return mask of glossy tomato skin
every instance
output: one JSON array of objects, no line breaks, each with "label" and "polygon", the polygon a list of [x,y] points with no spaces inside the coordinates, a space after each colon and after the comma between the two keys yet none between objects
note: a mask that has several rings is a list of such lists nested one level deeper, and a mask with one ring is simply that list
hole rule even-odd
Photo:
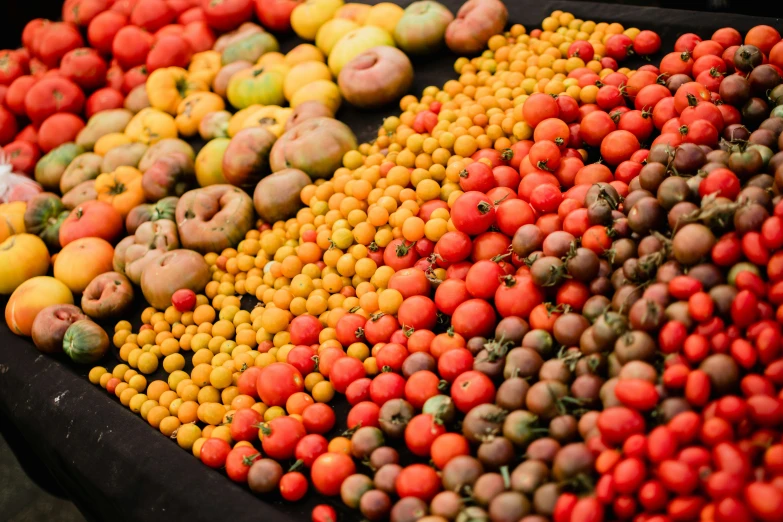
[{"label": "glossy tomato skin", "polygon": [[21,172],[29,175],[33,172],[36,164],[41,155],[37,146],[30,142],[22,140],[16,140],[4,146],[3,149],[15,172]]},{"label": "glossy tomato skin", "polygon": [[147,73],[151,73],[158,69],[166,67],[186,67],[190,61],[192,54],[192,50],[190,45],[183,37],[176,35],[167,35],[157,40],[152,46],[146,60]]},{"label": "glossy tomato skin", "polygon": [[52,68],[57,67],[64,55],[74,49],[84,46],[84,42],[80,33],[74,25],[66,22],[56,22],[47,25],[37,32],[33,49],[34,55],[44,63],[47,67]]},{"label": "glossy tomato skin", "polygon": [[432,444],[438,437],[446,432],[446,430],[442,423],[437,422],[435,418],[430,414],[418,414],[409,421],[404,434],[405,442],[409,450],[415,455],[422,457],[426,457],[430,455]]},{"label": "glossy tomato skin", "polygon": [[370,396],[372,400],[376,405],[381,406],[390,400],[404,397],[406,380],[398,374],[390,372],[384,372],[374,378],[370,386]]},{"label": "glossy tomato skin", "polygon": [[0,106],[0,146],[5,146],[15,139],[14,138],[17,133],[17,123],[14,115],[4,107]]},{"label": "glossy tomato skin", "polygon": [[286,416],[277,417],[266,423],[260,429],[260,434],[263,452],[267,456],[279,460],[289,459],[293,457],[298,443],[306,434],[304,425],[298,420],[292,417]]},{"label": "glossy tomato skin", "polygon": [[168,3],[157,0],[137,0],[130,15],[130,22],[134,25],[153,33],[174,20],[177,15],[175,11],[169,7]]},{"label": "glossy tomato skin", "polygon": [[532,278],[517,275],[505,278],[495,293],[495,305],[501,317],[518,316],[524,319],[528,317],[533,308],[544,300],[543,292],[533,283]]},{"label": "glossy tomato skin", "polygon": [[316,433],[312,433],[303,437],[297,444],[294,457],[298,460],[302,460],[305,467],[310,468],[318,457],[328,451],[328,442],[324,436]]},{"label": "glossy tomato skin", "polygon": [[455,227],[460,231],[470,236],[474,236],[486,231],[495,222],[495,209],[492,201],[483,193],[476,191],[463,193],[454,204],[451,217]]},{"label": "glossy tomato skin", "polygon": [[451,388],[451,395],[455,406],[464,413],[468,412],[477,405],[493,402],[495,395],[495,386],[486,374],[476,371],[471,370],[460,374],[453,382]]},{"label": "glossy tomato skin", "polygon": [[[367,401],[363,401],[353,406],[349,412],[346,424],[349,429],[359,425],[363,427],[371,426],[374,427],[379,427],[379,417],[380,407],[375,402]],[[388,374],[392,376],[397,374]],[[402,396],[402,392],[400,392],[400,397]]]},{"label": "glossy tomato skin", "polygon": [[254,7],[256,15],[263,26],[268,29],[275,32],[288,32],[291,28],[290,19],[291,13],[295,7],[301,3],[299,0],[254,0]]},{"label": "glossy tomato skin", "polygon": [[182,36],[190,46],[192,52],[197,53],[212,49],[216,39],[215,34],[205,21],[201,20],[197,20],[186,23],[183,31]]},{"label": "glossy tomato skin", "polygon": [[324,453],[315,460],[311,468],[311,479],[316,490],[320,493],[327,496],[333,496],[339,494],[342,482],[349,476],[355,473],[356,469],[353,461],[350,456],[340,453]]},{"label": "glossy tomato skin", "polygon": [[205,21],[213,28],[220,31],[229,31],[237,27],[244,22],[249,21],[253,13],[253,0],[201,0],[201,6],[205,17]]},{"label": "glossy tomato skin", "polygon": [[149,33],[135,26],[128,25],[123,27],[118,30],[112,42],[112,53],[118,64],[125,70],[144,64],[148,54],[154,41],[154,37]]},{"label": "glossy tomato skin", "polygon": [[293,393],[300,392],[304,389],[304,383],[300,372],[290,364],[277,362],[265,367],[258,378],[257,385],[258,394],[262,401],[269,406],[284,406],[287,400]]},{"label": "glossy tomato skin", "polygon": [[404,300],[398,311],[398,320],[401,325],[414,328],[414,330],[432,330],[436,324],[437,318],[437,310],[435,304],[430,298],[420,295],[416,295]]},{"label": "glossy tomato skin", "polygon": [[404,468],[398,475],[395,482],[395,486],[397,493],[401,498],[410,497],[415,497],[427,502],[431,501],[434,496],[441,490],[441,480],[436,471],[432,468],[423,464],[413,464]]},{"label": "glossy tomato skin", "polygon": [[42,151],[46,153],[59,146],[65,143],[75,141],[78,134],[85,126],[84,122],[78,116],[68,113],[58,113],[50,116],[42,123],[39,129],[39,135],[38,144]]},{"label": "glossy tomato skin", "polygon": [[112,42],[115,36],[120,29],[128,24],[128,17],[122,13],[112,10],[107,10],[94,17],[89,24],[87,32],[87,36],[89,44],[100,53],[104,55],[109,55],[112,50]]},{"label": "glossy tomato skin", "polygon": [[113,109],[123,108],[124,104],[124,95],[118,90],[110,87],[106,87],[93,92],[87,99],[85,105],[85,114],[88,119],[95,114],[102,111]]},{"label": "glossy tomato skin", "polygon": [[84,95],[82,91],[76,84],[65,78],[55,76],[44,78],[36,83],[30,88],[25,97],[25,107],[28,117],[36,124],[40,124],[48,117],[58,112],[80,113],[84,104]]},{"label": "glossy tomato skin", "polygon": [[217,438],[210,438],[202,445],[200,453],[200,458],[203,463],[211,468],[216,469],[223,467],[226,463],[227,458],[231,450],[231,446],[225,440]]}]

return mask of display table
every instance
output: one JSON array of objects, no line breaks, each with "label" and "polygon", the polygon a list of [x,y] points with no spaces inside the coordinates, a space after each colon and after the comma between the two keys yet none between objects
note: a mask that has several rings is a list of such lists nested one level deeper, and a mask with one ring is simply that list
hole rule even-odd
[{"label": "display table", "polygon": [[[34,453],[50,470],[62,487],[86,516],[99,521],[184,521],[193,522],[226,520],[231,522],[309,520],[311,507],[326,500],[311,491],[300,503],[285,503],[275,496],[261,498],[251,493],[247,487],[233,483],[222,473],[211,470],[127,409],[100,387],[90,384],[86,377],[89,367],[78,367],[63,357],[52,357],[38,353],[30,340],[12,335],[3,321],[0,325],[0,428],[19,430],[28,445],[25,451]],[[678,34],[695,31],[706,39],[718,28],[730,25],[743,32],[762,22],[781,28],[780,20],[642,7],[564,1],[542,2],[507,0],[511,23],[522,23],[530,30],[540,25],[543,18],[556,9],[570,11],[579,19],[622,23],[626,27],[652,28],[662,36],[664,49],[671,49]],[[456,76],[453,66],[456,56],[445,51],[438,55],[415,60],[415,78],[412,92],[418,94],[428,85],[440,85]],[[367,113],[344,105],[337,117],[348,124],[362,141],[372,140],[384,116],[400,113],[398,107],[387,107]],[[338,416],[338,428],[343,429],[348,405],[339,397],[334,403]],[[346,515],[344,520],[358,520],[361,516],[344,508],[338,498],[328,501]],[[121,360],[114,348],[101,364],[110,369]],[[288,51],[301,41],[289,36],[281,38],[282,51]],[[463,0],[440,0],[455,13]],[[139,298],[132,321],[135,327],[144,304]],[[251,298],[244,298],[243,307],[252,308]],[[162,370],[148,379],[166,378]],[[410,2],[397,0],[403,6]]]}]

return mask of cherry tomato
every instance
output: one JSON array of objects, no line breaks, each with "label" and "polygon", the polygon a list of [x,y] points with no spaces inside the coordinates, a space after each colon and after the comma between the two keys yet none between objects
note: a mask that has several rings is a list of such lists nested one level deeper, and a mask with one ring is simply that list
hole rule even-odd
[{"label": "cherry tomato", "polygon": [[210,438],[203,443],[200,453],[200,458],[203,463],[208,466],[215,469],[221,468],[226,465],[227,458],[231,450],[231,446],[225,440],[218,438]]},{"label": "cherry tomato", "polygon": [[[255,448],[246,446],[240,446],[232,449],[228,453],[225,459],[226,475],[233,481],[240,483],[246,483],[250,467],[255,461],[261,458],[261,455]],[[201,450],[202,462],[204,462],[204,449],[208,441],[206,441]],[[208,439],[211,440],[221,440],[219,439]],[[243,410],[247,412],[253,410]]]}]

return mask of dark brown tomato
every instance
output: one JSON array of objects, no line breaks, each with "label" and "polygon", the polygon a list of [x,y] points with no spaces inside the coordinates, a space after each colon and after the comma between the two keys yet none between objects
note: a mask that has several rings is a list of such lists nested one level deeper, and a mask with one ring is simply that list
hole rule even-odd
[{"label": "dark brown tomato", "polygon": [[774,132],[768,129],[759,128],[752,132],[748,140],[750,143],[754,144],[763,145],[771,149],[777,147],[778,137]]},{"label": "dark brown tomato", "polygon": [[594,374],[584,374],[575,379],[570,388],[571,396],[580,401],[581,405],[588,407],[595,405],[600,397],[600,390],[604,383],[602,378]]},{"label": "dark brown tomato", "polygon": [[607,364],[606,357],[601,353],[593,353],[591,354],[586,354],[577,361],[574,372],[577,377],[584,375],[590,375],[595,374],[602,375],[606,370]]},{"label": "dark brown tomato", "polygon": [[430,504],[430,514],[436,516],[441,516],[449,520],[454,520],[462,509],[463,505],[462,498],[456,493],[452,491],[442,491],[433,498]]},{"label": "dark brown tomato", "polygon": [[639,299],[641,298],[642,292],[641,288],[632,284],[625,284],[616,290],[612,300],[612,309],[619,312],[629,310],[632,305]]},{"label": "dark brown tomato", "polygon": [[654,358],[656,350],[656,344],[652,337],[646,332],[637,330],[632,330],[620,336],[615,343],[614,348],[614,352],[622,365],[634,360],[650,361]]},{"label": "dark brown tomato", "polygon": [[530,501],[524,495],[514,491],[504,491],[496,496],[489,504],[488,512],[492,522],[517,522],[530,513],[531,509]]},{"label": "dark brown tomato", "polygon": [[399,460],[399,455],[397,450],[388,446],[384,446],[376,449],[371,453],[369,461],[371,467],[376,470],[387,464],[397,464]]},{"label": "dark brown tomato", "polygon": [[651,283],[644,291],[642,298],[652,300],[658,303],[663,307],[665,307],[670,303],[670,298],[667,285],[662,283]]},{"label": "dark brown tomato", "polygon": [[602,351],[596,342],[593,335],[593,331],[592,326],[583,331],[579,341],[579,349],[584,355],[599,353]]},{"label": "dark brown tomato", "polygon": [[379,423],[384,433],[388,436],[394,438],[398,438],[403,436],[408,423],[416,414],[414,407],[408,402],[403,399],[390,399],[381,406],[379,413]]},{"label": "dark brown tomato", "polygon": [[749,98],[751,94],[750,82],[745,78],[739,75],[729,75],[722,80],[719,89],[719,93],[724,103],[738,107],[743,105]]},{"label": "dark brown tomato", "polygon": [[594,338],[599,347],[606,349],[610,348],[616,340],[628,330],[628,324],[625,316],[616,312],[605,310],[601,315],[597,317],[592,327]]},{"label": "dark brown tomato", "polygon": [[374,479],[374,486],[379,490],[392,494],[396,492],[395,484],[397,477],[402,470],[401,466],[395,463],[390,463],[381,467],[375,472]]},{"label": "dark brown tomato", "polygon": [[[493,379],[501,375],[504,370],[504,364],[505,362],[502,353],[504,353],[506,349],[498,350],[491,350],[483,349],[475,355],[473,366],[474,370],[481,372]],[[501,346],[498,342],[498,346]]]},{"label": "dark brown tomato", "polygon": [[391,510],[390,517],[390,522],[414,522],[425,516],[427,512],[427,504],[422,500],[416,497],[405,497],[396,502]]},{"label": "dark brown tomato", "polygon": [[562,415],[552,419],[549,426],[549,430],[552,437],[562,443],[566,443],[575,439],[578,434],[577,421],[573,415]]},{"label": "dark brown tomato", "polygon": [[508,352],[505,361],[505,366],[503,372],[503,376],[507,379],[513,377],[529,378],[537,375],[543,363],[542,357],[535,349],[527,347],[515,348]]},{"label": "dark brown tomato", "polygon": [[527,380],[517,376],[505,380],[498,388],[495,401],[497,405],[506,410],[513,411],[524,407],[527,393],[530,387]]},{"label": "dark brown tomato", "polygon": [[415,352],[408,355],[402,364],[402,373],[406,378],[418,371],[424,370],[435,371],[437,365],[433,356],[426,352]]},{"label": "dark brown tomato", "polygon": [[637,242],[629,238],[623,238],[614,241],[610,252],[613,265],[618,267],[624,265],[629,260],[637,256]]},{"label": "dark brown tomato", "polygon": [[503,483],[503,477],[498,473],[486,473],[478,478],[473,486],[473,492],[472,496],[474,501],[479,505],[484,507],[488,506],[492,499],[499,495],[506,489]]},{"label": "dark brown tomato", "polygon": [[561,444],[551,437],[543,437],[532,442],[528,447],[527,454],[530,459],[535,459],[543,461],[550,465],[561,448]]},{"label": "dark brown tomato", "polygon": [[545,236],[542,230],[537,226],[533,224],[526,224],[519,228],[514,235],[512,239],[512,249],[515,254],[521,258],[525,258],[535,251],[541,249]]},{"label": "dark brown tomato", "polygon": [[566,262],[566,268],[570,276],[578,281],[587,283],[595,279],[598,273],[599,267],[599,259],[597,254],[593,251],[589,249],[580,247],[576,249],[573,255]]},{"label": "dark brown tomato", "polygon": [[554,512],[555,506],[556,503],[561,494],[561,488],[556,482],[551,482],[541,486],[534,492],[533,501],[533,507],[536,513],[545,517],[551,517]]},{"label": "dark brown tomato", "polygon": [[769,216],[769,214],[765,208],[758,204],[754,203],[737,209],[734,215],[734,225],[736,232],[742,235],[754,231],[758,231]]},{"label": "dark brown tomato", "polygon": [[503,423],[502,432],[504,437],[512,442],[516,447],[525,448],[536,438],[539,429],[537,423],[537,416],[529,411],[523,410],[516,410],[509,413],[506,417]]},{"label": "dark brown tomato", "polygon": [[556,320],[553,327],[553,333],[557,342],[565,346],[576,346],[582,333],[590,326],[589,322],[583,315],[575,313],[565,313]]},{"label": "dark brown tomato", "polygon": [[543,256],[534,261],[530,268],[530,272],[533,282],[540,287],[548,287],[555,286],[563,280],[566,271],[563,260],[555,256]]},{"label": "dark brown tomato", "polygon": [[685,179],[680,177],[673,176],[663,180],[657,191],[657,198],[660,204],[664,209],[669,210],[679,203],[688,200],[690,195],[690,190]]},{"label": "dark brown tomato", "polygon": [[485,437],[495,435],[501,432],[503,424],[508,414],[504,409],[494,404],[481,404],[471,409],[464,418],[462,425],[462,431],[464,436],[469,440],[473,442],[481,442]]},{"label": "dark brown tomato", "polygon": [[553,380],[565,383],[569,383],[572,378],[572,371],[569,369],[569,365],[561,359],[556,358],[545,361],[541,367],[538,376],[539,380]]},{"label": "dark brown tomato", "polygon": [[507,465],[514,460],[516,452],[511,441],[503,437],[494,437],[480,444],[477,453],[478,458],[486,468],[496,470]]},{"label": "dark brown tomato", "polygon": [[615,375],[619,372],[619,368],[615,371],[610,372],[610,376],[614,376],[606,381],[600,390],[599,394],[603,408],[605,409],[617,406],[622,406],[622,403],[617,398],[614,391],[618,381]]},{"label": "dark brown tomato", "polygon": [[594,457],[592,453],[584,443],[573,443],[562,447],[555,457],[552,469],[552,474],[555,479],[561,481],[570,480],[581,474],[589,474],[592,470],[594,462]]},{"label": "dark brown tomato", "polygon": [[[683,202],[676,203],[669,211],[667,218],[670,228],[674,229],[685,224],[691,220],[693,215],[700,208],[695,204],[689,201],[681,201]],[[690,195],[690,190],[687,194]]]},{"label": "dark brown tomato", "polygon": [[609,299],[604,296],[591,296],[585,303],[583,307],[582,314],[592,323],[596,321],[596,319],[608,309],[610,305]]},{"label": "dark brown tomato", "polygon": [[361,495],[359,502],[359,510],[366,519],[373,521],[383,520],[387,518],[392,507],[391,499],[386,492],[377,489],[368,491]]},{"label": "dark brown tomato", "polygon": [[529,411],[543,419],[551,419],[560,413],[563,407],[561,399],[568,395],[568,387],[564,383],[557,381],[539,381],[531,386],[526,398],[526,406]]},{"label": "dark brown tomato", "polygon": [[713,391],[716,395],[720,396],[729,394],[736,390],[739,380],[739,367],[732,357],[726,354],[713,354],[706,358],[698,368],[703,371],[709,376]]},{"label": "dark brown tomato", "polygon": [[575,237],[569,233],[561,230],[550,233],[544,240],[542,244],[542,249],[545,256],[564,257],[568,252],[575,241]]},{"label": "dark brown tomato", "polygon": [[442,472],[442,476],[443,486],[445,490],[457,492],[461,492],[466,488],[472,488],[475,483],[484,472],[484,468],[479,460],[470,456],[461,455],[453,458],[447,463]]},{"label": "dark brown tomato", "polygon": [[658,411],[660,415],[661,422],[666,423],[670,421],[679,414],[686,411],[691,411],[691,407],[687,400],[681,397],[671,397],[663,400],[658,408]]},{"label": "dark brown tomato", "polygon": [[501,320],[496,327],[495,332],[495,338],[502,341],[511,343],[515,346],[519,346],[523,338],[530,330],[529,324],[522,318],[511,316]]},{"label": "dark brown tomato", "polygon": [[[639,173],[639,183],[642,189],[646,190],[652,193],[656,191],[661,182],[666,178],[667,172],[667,166],[660,163],[651,162],[644,166]],[[626,199],[625,206],[629,204]]]},{"label": "dark brown tomato", "polygon": [[547,357],[551,355],[554,349],[554,342],[551,335],[545,330],[536,329],[529,332],[523,337],[522,343],[522,347],[530,348],[543,357]]},{"label": "dark brown tomato", "polygon": [[692,265],[697,263],[703,258],[708,256],[716,240],[711,230],[707,227],[699,223],[690,223],[678,230],[673,239],[672,246],[675,259],[679,262],[685,265]]},{"label": "dark brown tomato", "polygon": [[715,305],[715,310],[716,314],[725,317],[729,316],[732,303],[736,297],[737,292],[737,288],[733,286],[725,284],[719,284],[709,290],[709,294]]},{"label": "dark brown tomato", "polygon": [[640,330],[648,332],[654,332],[661,326],[665,319],[664,312],[664,308],[657,302],[650,299],[642,298],[634,303],[629,310],[629,320],[632,328],[636,330]]},{"label": "dark brown tomato", "polygon": [[536,489],[545,483],[549,478],[550,469],[544,461],[533,459],[528,459],[519,464],[511,473],[510,480],[512,490],[527,495],[532,495]]}]

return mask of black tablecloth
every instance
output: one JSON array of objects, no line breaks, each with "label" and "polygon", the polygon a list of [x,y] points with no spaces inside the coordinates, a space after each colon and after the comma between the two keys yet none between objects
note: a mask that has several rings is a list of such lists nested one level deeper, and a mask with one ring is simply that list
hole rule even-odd
[{"label": "black tablecloth", "polygon": [[[225,520],[236,522],[261,520],[290,521],[309,520],[310,509],[325,500],[311,491],[301,502],[290,504],[273,497],[258,498],[245,487],[232,483],[221,473],[209,469],[151,427],[99,387],[90,384],[85,375],[90,367],[77,367],[62,357],[57,358],[40,354],[29,340],[12,335],[3,321],[0,325],[0,424],[21,434],[28,446],[22,450],[32,452],[46,465],[66,492],[89,518],[102,521],[131,521],[186,520],[190,522]],[[555,9],[566,10],[585,20],[620,22],[627,27],[651,28],[661,33],[665,50],[670,49],[679,34],[694,31],[707,39],[716,28],[730,25],[743,32],[760,23],[768,23],[782,29],[780,21],[776,19],[582,2],[543,2],[507,0],[511,23],[522,23],[530,30],[540,25],[542,19]],[[453,69],[454,55],[444,52],[415,62],[415,79],[412,92],[419,93],[428,85],[439,85],[456,76]],[[390,107],[372,112],[361,112],[345,106],[338,115],[364,140],[371,139],[384,116],[397,113],[397,108]],[[282,37],[281,42],[284,52],[299,43],[294,37]],[[102,364],[110,368],[120,361],[114,349]],[[336,400],[339,419],[344,423],[345,401]],[[441,0],[455,12],[463,0]],[[329,503],[343,511],[339,499],[330,499]],[[352,512],[347,520],[359,519],[359,512]],[[134,319],[138,322],[140,303]],[[403,6],[411,2],[398,0]]]}]

